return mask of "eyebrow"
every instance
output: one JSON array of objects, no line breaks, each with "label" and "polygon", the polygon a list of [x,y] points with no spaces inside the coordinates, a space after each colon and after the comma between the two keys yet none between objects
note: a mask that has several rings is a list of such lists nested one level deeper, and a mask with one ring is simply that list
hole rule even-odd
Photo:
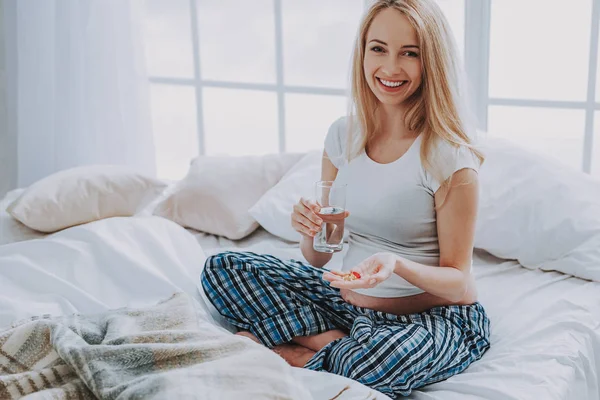
[{"label": "eyebrow", "polygon": [[[368,43],[373,42],[377,42],[386,46],[387,46],[387,43],[378,39],[373,39]],[[401,47],[403,49],[410,48],[414,48],[419,49],[419,46],[415,45],[406,45]]]}]

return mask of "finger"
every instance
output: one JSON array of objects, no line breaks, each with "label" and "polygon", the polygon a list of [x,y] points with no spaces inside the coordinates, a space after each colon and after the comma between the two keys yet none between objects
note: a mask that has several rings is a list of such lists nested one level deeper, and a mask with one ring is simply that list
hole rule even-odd
[{"label": "finger", "polygon": [[292,220],[292,227],[297,231],[302,234],[310,237],[314,237],[316,234],[316,232],[312,230],[308,227],[300,223],[293,219]]},{"label": "finger", "polygon": [[345,215],[344,218],[347,218],[350,214],[350,212],[349,211],[345,211]]},{"label": "finger", "polygon": [[333,271],[325,271],[322,278],[330,282],[337,281],[343,281],[343,275]]},{"label": "finger", "polygon": [[326,271],[328,272],[336,275],[342,277],[346,275],[346,273],[340,271],[332,270],[328,270],[330,271]]},{"label": "finger", "polygon": [[369,283],[362,279],[361,280],[347,281],[346,281],[342,279],[339,280],[331,281],[330,286],[337,288],[344,289],[353,289],[368,288],[372,287]]},{"label": "finger", "polygon": [[339,277],[339,276],[328,271],[323,273],[323,279],[327,281],[332,282],[337,281],[343,279]]},{"label": "finger", "polygon": [[321,230],[321,224],[319,224],[315,223],[304,216],[304,215],[296,213],[292,215],[293,220],[305,226],[311,230],[313,230],[316,232]]},{"label": "finger", "polygon": [[297,206],[295,209],[298,213],[302,215],[313,223],[320,226],[321,225],[323,221],[315,212],[313,208],[308,204],[306,204],[306,200],[302,199],[301,198],[301,203],[296,205]]},{"label": "finger", "polygon": [[316,203],[315,202],[308,199],[301,198],[301,202],[310,210],[315,213],[317,213],[320,211],[321,207]]},{"label": "finger", "polygon": [[293,212],[296,213],[303,214],[303,215],[309,212],[310,212],[310,208],[309,208],[302,202],[302,198],[299,203],[294,204],[293,208]]}]

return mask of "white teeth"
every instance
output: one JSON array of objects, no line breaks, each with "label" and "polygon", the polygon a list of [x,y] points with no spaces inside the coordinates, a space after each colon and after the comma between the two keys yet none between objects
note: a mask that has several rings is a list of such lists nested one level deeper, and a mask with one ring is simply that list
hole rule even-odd
[{"label": "white teeth", "polygon": [[397,82],[388,81],[381,79],[379,79],[382,84],[388,87],[398,87],[405,83],[405,81]]}]

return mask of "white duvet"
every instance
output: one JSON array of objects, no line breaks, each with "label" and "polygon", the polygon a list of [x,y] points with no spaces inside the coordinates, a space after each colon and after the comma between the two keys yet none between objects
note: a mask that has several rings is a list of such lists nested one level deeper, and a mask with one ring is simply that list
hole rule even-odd
[{"label": "white duvet", "polygon": [[[233,242],[202,234],[193,235],[172,222],[156,217],[109,219],[69,229],[44,238],[0,246],[0,327],[6,326],[16,319],[42,314],[88,313],[129,305],[135,306],[151,304],[175,291],[185,291],[204,304],[196,288],[206,254],[232,248],[270,253],[283,258],[301,258],[298,246],[275,239],[261,230],[242,242]],[[526,270],[514,262],[503,262],[486,254],[476,254],[474,269],[482,302],[492,320],[492,347],[481,360],[473,364],[464,372],[447,380],[415,391],[409,399],[562,399],[599,399],[600,347],[600,284],[586,281],[558,273]],[[386,398],[358,383],[337,376],[294,368],[295,376],[304,383],[315,399],[331,399],[343,391],[339,399]]]},{"label": "white duvet", "polygon": [[[0,329],[19,319],[42,314],[62,315],[76,313],[92,313],[119,307],[150,305],[168,297],[174,292],[183,291],[197,299],[200,310],[208,320],[213,321],[205,311],[196,286],[206,257],[194,236],[173,222],[157,217],[137,217],[133,218],[112,218],[68,229],[41,239],[24,241],[0,246]],[[309,390],[315,399],[332,398],[344,390],[340,399],[388,398],[370,389],[348,379],[321,372],[308,371],[294,368],[293,373]]]}]

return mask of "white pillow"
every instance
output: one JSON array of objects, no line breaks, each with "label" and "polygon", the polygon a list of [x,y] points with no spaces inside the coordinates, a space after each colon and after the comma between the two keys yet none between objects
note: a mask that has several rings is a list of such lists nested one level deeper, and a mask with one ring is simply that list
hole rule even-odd
[{"label": "white pillow", "polygon": [[314,198],[314,183],[320,180],[321,172],[322,151],[314,151],[305,155],[297,164],[293,166],[277,184],[262,196],[258,202],[249,210],[250,215],[266,230],[272,234],[289,241],[300,242],[302,236],[292,228],[290,219],[293,207],[301,197]]},{"label": "white pillow", "polygon": [[159,195],[166,186],[164,182],[138,174],[121,166],[96,165],[78,167],[58,172],[40,180],[29,187],[14,201],[9,205],[6,211],[14,218],[30,228],[42,232],[50,233],[73,226],[111,217],[132,216],[154,198]]},{"label": "white pillow", "polygon": [[527,268],[558,271],[587,279],[600,281],[600,182],[586,174],[561,165],[550,159],[533,153],[499,138],[489,138],[483,149],[487,157],[479,173],[481,192],[480,207],[474,245],[502,258],[516,259]]},{"label": "white pillow", "polygon": [[0,245],[45,237],[47,234],[34,230],[24,225],[6,212],[7,207],[23,193],[25,189],[16,189],[7,193],[5,197],[0,202]]},{"label": "white pillow", "polygon": [[216,235],[224,236],[232,240],[241,239],[253,232],[259,225],[247,211],[268,190],[301,158],[301,154],[287,153],[261,156],[227,157],[200,157],[194,160],[185,178],[177,184],[170,196],[158,204],[153,214],[165,217],[185,227]]}]

